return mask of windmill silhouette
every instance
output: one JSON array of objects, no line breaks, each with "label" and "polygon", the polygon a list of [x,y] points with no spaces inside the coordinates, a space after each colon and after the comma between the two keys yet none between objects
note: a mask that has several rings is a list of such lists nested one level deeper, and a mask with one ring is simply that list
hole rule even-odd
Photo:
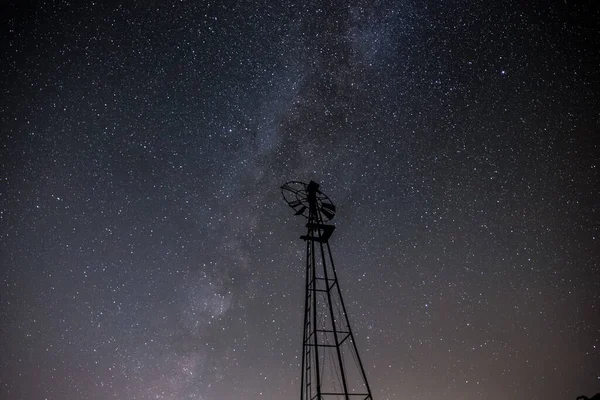
[{"label": "windmill silhouette", "polygon": [[306,244],[306,266],[304,316],[302,346],[302,367],[300,400],[349,399],[371,400],[372,395],[363,364],[360,358],[340,288],[329,241],[336,227],[326,223],[335,217],[336,207],[326,195],[319,190],[319,184],[312,181],[308,184],[292,180],[281,187],[284,199],[297,215],[307,218],[307,234],[300,237]]}]

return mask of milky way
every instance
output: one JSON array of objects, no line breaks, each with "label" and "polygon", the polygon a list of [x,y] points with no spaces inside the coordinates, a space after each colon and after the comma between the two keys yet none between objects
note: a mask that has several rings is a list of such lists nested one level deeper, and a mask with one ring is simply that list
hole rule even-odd
[{"label": "milky way", "polygon": [[5,6],[1,25],[0,99],[1,145],[0,394],[1,399],[143,399],[294,399],[299,397],[304,277],[303,223],[284,203],[278,188],[288,180],[317,181],[337,206],[336,230],[330,241],[354,332],[375,399],[568,399],[600,392],[600,273],[598,252],[599,218],[600,91],[598,9],[568,2],[468,2],[354,1],[332,5],[326,2],[127,2],[123,4],[53,1]]}]

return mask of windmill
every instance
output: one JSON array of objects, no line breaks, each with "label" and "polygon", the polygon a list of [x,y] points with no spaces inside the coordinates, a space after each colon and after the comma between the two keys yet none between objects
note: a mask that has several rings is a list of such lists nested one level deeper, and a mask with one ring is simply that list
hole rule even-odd
[{"label": "windmill", "polygon": [[341,292],[329,242],[336,226],[327,223],[335,217],[336,207],[326,195],[319,190],[319,184],[312,181],[308,184],[296,181],[290,181],[281,187],[284,200],[295,211],[295,215],[306,217],[307,234],[300,237],[306,244],[306,264],[304,316],[302,346],[301,400],[357,399],[364,400],[372,400],[372,395],[363,364],[360,358]]}]

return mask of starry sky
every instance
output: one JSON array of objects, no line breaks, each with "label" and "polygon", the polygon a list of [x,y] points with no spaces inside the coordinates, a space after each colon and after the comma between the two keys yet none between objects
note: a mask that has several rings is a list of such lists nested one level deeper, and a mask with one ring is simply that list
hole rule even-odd
[{"label": "starry sky", "polygon": [[0,396],[3,400],[292,399],[299,398],[304,279],[304,222],[282,200],[280,186],[289,180],[316,181],[337,206],[336,231],[330,240],[344,298],[375,399],[568,399],[600,392],[600,273],[599,258],[600,51],[599,10],[592,2],[456,0],[290,1],[45,1],[7,3],[0,18],[0,261]]}]

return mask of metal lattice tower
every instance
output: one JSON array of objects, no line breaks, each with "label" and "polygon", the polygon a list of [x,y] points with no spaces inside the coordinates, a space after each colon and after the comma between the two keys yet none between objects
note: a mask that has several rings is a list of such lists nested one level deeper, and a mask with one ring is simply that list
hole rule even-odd
[{"label": "metal lattice tower", "polygon": [[295,211],[295,215],[302,216],[308,219],[306,235],[300,237],[306,244],[306,294],[305,298],[302,349],[301,400],[351,400],[372,400],[372,396],[363,365],[359,355],[343,300],[331,251],[329,240],[335,228],[333,225],[325,224],[335,216],[336,208],[326,195],[319,190],[319,185],[312,181],[308,184],[292,180],[281,187],[284,199]]}]

